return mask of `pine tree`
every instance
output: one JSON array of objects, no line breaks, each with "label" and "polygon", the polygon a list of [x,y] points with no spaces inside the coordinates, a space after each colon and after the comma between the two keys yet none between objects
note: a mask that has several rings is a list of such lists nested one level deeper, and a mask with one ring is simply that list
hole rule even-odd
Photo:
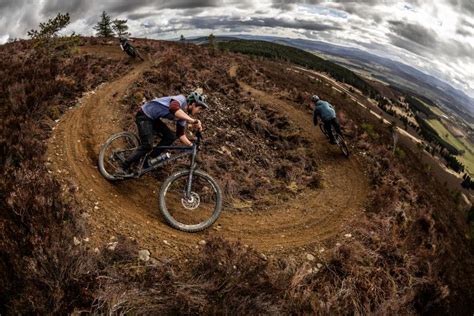
[{"label": "pine tree", "polygon": [[211,33],[208,37],[209,47],[211,55],[211,56],[215,56],[216,54],[216,45],[215,36]]},{"label": "pine tree", "polygon": [[180,42],[185,42],[185,38],[184,35],[181,35],[180,38]]},{"label": "pine tree", "polygon": [[389,126],[389,129],[391,133],[393,141],[393,153],[395,154],[396,149],[397,147],[397,143],[399,138],[399,134],[397,132],[397,126],[395,121],[392,121]]},{"label": "pine tree", "polygon": [[129,27],[126,25],[127,21],[125,18],[125,20],[115,19],[112,23],[112,27],[118,37],[127,36],[131,34],[128,32],[127,31]]},{"label": "pine tree", "polygon": [[56,17],[50,19],[46,22],[39,24],[39,30],[31,30],[27,32],[28,36],[33,39],[44,39],[49,38],[56,37],[58,32],[62,29],[66,27],[70,22],[70,18],[69,13],[64,14],[58,13]]},{"label": "pine tree", "polygon": [[101,16],[101,19],[96,25],[93,29],[97,31],[96,35],[100,37],[110,37],[114,35],[111,24],[112,24],[110,16],[104,11],[103,12]]},{"label": "pine tree", "polygon": [[214,50],[215,46],[215,36],[211,33],[208,37],[209,46],[213,48]]}]

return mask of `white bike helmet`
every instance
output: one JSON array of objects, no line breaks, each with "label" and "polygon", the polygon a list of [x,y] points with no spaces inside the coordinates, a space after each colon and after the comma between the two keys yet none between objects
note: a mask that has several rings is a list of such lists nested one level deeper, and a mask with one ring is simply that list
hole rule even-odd
[{"label": "white bike helmet", "polygon": [[198,105],[208,109],[209,107],[204,96],[196,92],[192,92],[187,98],[188,103],[196,102]]}]

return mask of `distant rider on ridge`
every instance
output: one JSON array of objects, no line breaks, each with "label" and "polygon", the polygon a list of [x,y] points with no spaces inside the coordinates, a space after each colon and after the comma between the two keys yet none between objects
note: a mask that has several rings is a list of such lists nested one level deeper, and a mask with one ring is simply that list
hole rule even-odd
[{"label": "distant rider on ridge", "polygon": [[331,127],[334,127],[336,132],[342,135],[341,131],[340,126],[336,117],[336,113],[334,108],[329,102],[321,100],[317,95],[313,95],[311,99],[315,106],[313,116],[313,122],[316,127],[318,124],[318,116],[322,121],[325,129],[330,138],[330,144],[336,144],[336,139],[335,141],[334,135],[331,131]]},{"label": "distant rider on ridge", "polygon": [[121,50],[122,48],[122,51],[128,52],[128,51],[131,47],[131,45],[125,37],[120,37],[119,39]]}]

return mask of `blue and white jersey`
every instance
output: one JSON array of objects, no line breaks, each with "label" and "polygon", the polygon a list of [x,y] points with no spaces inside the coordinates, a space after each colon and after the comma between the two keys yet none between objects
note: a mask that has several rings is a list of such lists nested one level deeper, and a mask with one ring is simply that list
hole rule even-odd
[{"label": "blue and white jersey", "polygon": [[[142,105],[141,109],[144,113],[146,115],[153,120],[161,118],[165,118],[171,120],[175,120],[175,113],[178,109],[185,110],[187,103],[186,97],[182,95],[178,95],[174,96],[168,96],[154,99]],[[186,120],[178,120],[176,124],[185,127],[186,125]],[[172,104],[175,100],[178,104]],[[179,109],[177,106],[175,105],[179,105]]]}]

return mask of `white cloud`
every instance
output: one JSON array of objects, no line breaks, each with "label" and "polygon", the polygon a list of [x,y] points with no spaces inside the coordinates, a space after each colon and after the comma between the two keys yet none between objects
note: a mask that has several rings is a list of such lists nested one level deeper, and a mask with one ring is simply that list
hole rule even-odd
[{"label": "white cloud", "polygon": [[68,10],[73,20],[67,30],[86,35],[93,35],[92,27],[103,9],[111,13],[112,17],[128,18],[130,30],[133,36],[166,39],[175,38],[182,34],[186,36],[231,33],[270,35],[298,38],[318,39],[336,44],[360,48],[407,63],[449,81],[474,96],[474,51],[474,18],[470,10],[474,8],[467,0],[405,0],[368,0],[363,2],[342,0],[267,0],[260,1],[216,0],[135,0],[108,0],[97,2],[82,0],[3,0],[0,4],[0,43],[15,37],[26,37],[26,32],[51,16],[55,11]]}]

